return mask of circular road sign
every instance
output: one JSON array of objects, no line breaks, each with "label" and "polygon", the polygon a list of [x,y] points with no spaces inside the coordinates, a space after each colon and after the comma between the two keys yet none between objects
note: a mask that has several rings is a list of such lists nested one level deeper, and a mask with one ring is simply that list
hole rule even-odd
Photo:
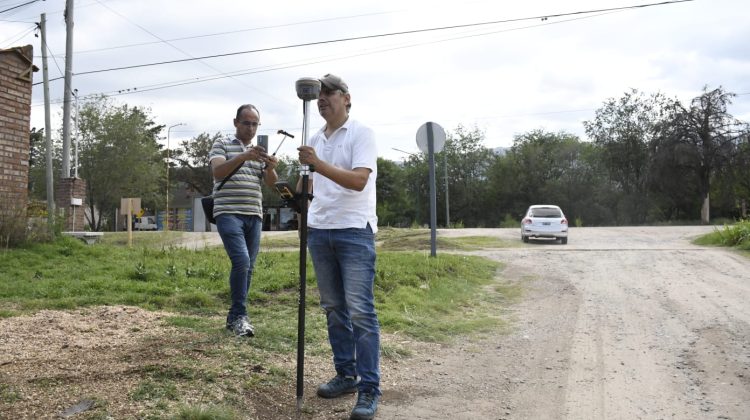
[{"label": "circular road sign", "polygon": [[446,138],[445,130],[438,124],[433,122],[428,122],[419,127],[416,136],[416,141],[419,148],[423,153],[429,153],[428,138],[428,126],[431,126],[433,142],[433,152],[436,153],[442,151]]}]

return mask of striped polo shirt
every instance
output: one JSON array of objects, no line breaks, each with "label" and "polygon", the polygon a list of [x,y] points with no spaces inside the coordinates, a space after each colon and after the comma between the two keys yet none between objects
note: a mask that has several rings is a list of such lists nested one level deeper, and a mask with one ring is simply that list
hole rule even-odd
[{"label": "striped polo shirt", "polygon": [[[224,214],[231,214],[254,215],[262,218],[262,196],[261,183],[263,171],[262,163],[255,161],[245,161],[242,166],[224,185],[220,190],[216,190],[222,180],[214,180],[213,194],[214,198],[214,217]],[[244,152],[247,148],[237,137],[227,137],[218,140],[214,143],[209,154],[209,162],[218,157],[222,157],[227,161]]]}]

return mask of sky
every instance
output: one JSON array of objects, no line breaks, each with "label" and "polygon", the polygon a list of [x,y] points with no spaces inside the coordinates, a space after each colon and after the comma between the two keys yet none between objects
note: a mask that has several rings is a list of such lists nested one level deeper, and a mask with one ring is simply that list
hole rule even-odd
[{"label": "sky", "polygon": [[[296,156],[303,125],[303,102],[296,96],[295,81],[303,77],[321,77],[328,72],[339,75],[348,83],[352,98],[351,117],[375,129],[379,157],[400,161],[419,151],[415,133],[427,121],[441,125],[450,136],[459,126],[482,131],[486,148],[511,147],[514,137],[536,129],[574,134],[587,141],[582,122],[592,119],[604,102],[634,88],[648,95],[659,92],[687,103],[706,87],[722,87],[738,95],[728,110],[739,119],[750,123],[750,3],[746,0],[698,0],[639,8],[631,7],[658,2],[646,0],[560,0],[372,1],[302,1],[278,0],[271,2],[216,0],[74,0],[73,86],[81,100],[99,94],[110,95],[114,104],[147,107],[155,123],[165,125],[160,142],[172,148],[200,134],[234,133],[232,121],[239,105],[251,102],[261,110],[260,134],[269,135],[269,149],[280,147],[279,155]],[[42,13],[46,14],[52,129],[55,134],[61,128],[66,44],[64,16],[65,0],[0,0],[0,49],[32,44],[35,65],[42,69],[41,42],[34,29]],[[44,127],[42,70],[35,72],[30,126]],[[324,125],[313,102],[310,106],[309,136]],[[281,144],[280,129],[296,135]]]}]

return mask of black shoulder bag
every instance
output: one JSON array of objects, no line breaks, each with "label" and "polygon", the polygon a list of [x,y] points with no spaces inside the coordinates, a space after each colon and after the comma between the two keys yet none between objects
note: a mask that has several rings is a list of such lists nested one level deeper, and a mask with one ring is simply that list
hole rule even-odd
[{"label": "black shoulder bag", "polygon": [[[216,220],[213,214],[214,204],[214,198],[212,194],[211,196],[203,197],[201,200],[202,207],[205,215],[207,219],[211,224],[215,224]],[[244,162],[238,166],[221,182],[216,191],[220,190],[224,185],[244,164]]]}]

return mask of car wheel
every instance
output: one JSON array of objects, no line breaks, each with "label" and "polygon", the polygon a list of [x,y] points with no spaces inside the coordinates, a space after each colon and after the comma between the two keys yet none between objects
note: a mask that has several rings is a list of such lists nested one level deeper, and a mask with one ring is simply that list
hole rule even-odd
[{"label": "car wheel", "polygon": [[523,242],[526,243],[530,242],[529,241],[529,237],[524,235],[521,236]]},{"label": "car wheel", "polygon": [[560,238],[560,240],[561,244],[565,245],[566,243],[567,245],[568,239],[567,237],[562,237],[564,238]]}]

